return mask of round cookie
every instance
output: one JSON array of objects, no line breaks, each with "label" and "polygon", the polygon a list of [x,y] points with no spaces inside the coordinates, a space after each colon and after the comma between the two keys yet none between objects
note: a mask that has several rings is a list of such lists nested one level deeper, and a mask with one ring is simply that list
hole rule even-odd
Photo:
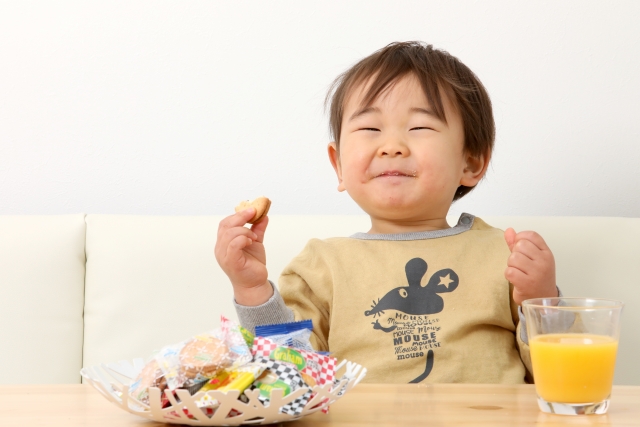
[{"label": "round cookie", "polygon": [[266,216],[270,208],[271,202],[268,198],[263,196],[251,201],[242,201],[239,205],[235,207],[235,211],[239,212],[252,207],[255,208],[256,211],[252,219],[246,222],[253,224],[257,222],[265,216]]},{"label": "round cookie", "polygon": [[182,370],[187,378],[193,379],[200,375],[207,377],[213,377],[219,370],[224,368],[228,364],[227,355],[229,351],[225,343],[215,337],[209,336],[204,337],[197,337],[186,344],[180,352],[179,357]]}]

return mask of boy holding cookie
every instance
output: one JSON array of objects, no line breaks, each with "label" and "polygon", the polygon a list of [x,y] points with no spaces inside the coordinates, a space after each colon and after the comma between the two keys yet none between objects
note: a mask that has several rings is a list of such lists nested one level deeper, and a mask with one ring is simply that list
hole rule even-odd
[{"label": "boy holding cookie", "polygon": [[371,230],[344,238],[312,239],[279,277],[280,292],[268,279],[262,242],[269,219],[265,216],[248,229],[243,226],[260,213],[250,207],[222,220],[219,227],[215,257],[233,284],[237,312],[244,327],[312,318],[314,328],[311,342],[317,350],[331,351],[335,357],[354,361],[368,368],[366,381],[384,383],[430,382],[523,383],[530,376],[531,368],[524,320],[518,305],[525,299],[558,296],[553,255],[538,233],[497,230],[473,215],[462,214],[457,224],[450,228],[445,219],[452,203],[472,190],[484,176],[492,153],[495,131],[490,99],[479,79],[458,58],[419,42],[394,43],[365,58],[335,80],[331,94],[330,125],[334,141],[328,145],[329,158],[338,178],[338,191],[346,191],[371,218]]}]

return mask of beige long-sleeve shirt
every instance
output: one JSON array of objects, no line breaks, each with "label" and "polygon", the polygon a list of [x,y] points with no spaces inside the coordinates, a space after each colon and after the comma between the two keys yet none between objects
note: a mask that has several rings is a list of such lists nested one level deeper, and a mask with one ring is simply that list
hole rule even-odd
[{"label": "beige long-sleeve shirt", "polygon": [[336,358],[354,361],[369,369],[365,381],[377,383],[404,383],[415,382],[438,383],[524,383],[527,371],[531,371],[528,346],[521,340],[517,307],[512,298],[512,286],[503,276],[509,252],[501,231],[470,215],[464,213],[455,227],[440,231],[390,235],[357,234],[348,238],[313,239],[282,273],[279,283],[282,298],[297,320],[312,319],[314,327],[312,343],[317,350],[331,351]]}]

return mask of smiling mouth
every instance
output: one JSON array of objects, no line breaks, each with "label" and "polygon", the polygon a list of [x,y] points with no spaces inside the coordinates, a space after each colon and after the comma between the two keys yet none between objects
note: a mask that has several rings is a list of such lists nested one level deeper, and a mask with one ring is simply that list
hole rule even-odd
[{"label": "smiling mouth", "polygon": [[415,178],[417,175],[415,171],[398,171],[395,170],[391,171],[385,171],[379,174],[374,176],[374,178],[383,177],[393,177],[397,176],[404,177],[408,177]]}]

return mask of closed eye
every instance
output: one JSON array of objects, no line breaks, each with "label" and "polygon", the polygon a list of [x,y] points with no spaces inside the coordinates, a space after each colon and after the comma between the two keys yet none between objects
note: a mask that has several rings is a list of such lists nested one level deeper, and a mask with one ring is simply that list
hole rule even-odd
[{"label": "closed eye", "polygon": [[357,130],[361,130],[372,131],[377,131],[379,132],[380,130],[376,128],[361,128]]},{"label": "closed eye", "polygon": [[409,129],[411,130],[434,130],[434,129],[427,127],[416,127],[414,128]]}]

